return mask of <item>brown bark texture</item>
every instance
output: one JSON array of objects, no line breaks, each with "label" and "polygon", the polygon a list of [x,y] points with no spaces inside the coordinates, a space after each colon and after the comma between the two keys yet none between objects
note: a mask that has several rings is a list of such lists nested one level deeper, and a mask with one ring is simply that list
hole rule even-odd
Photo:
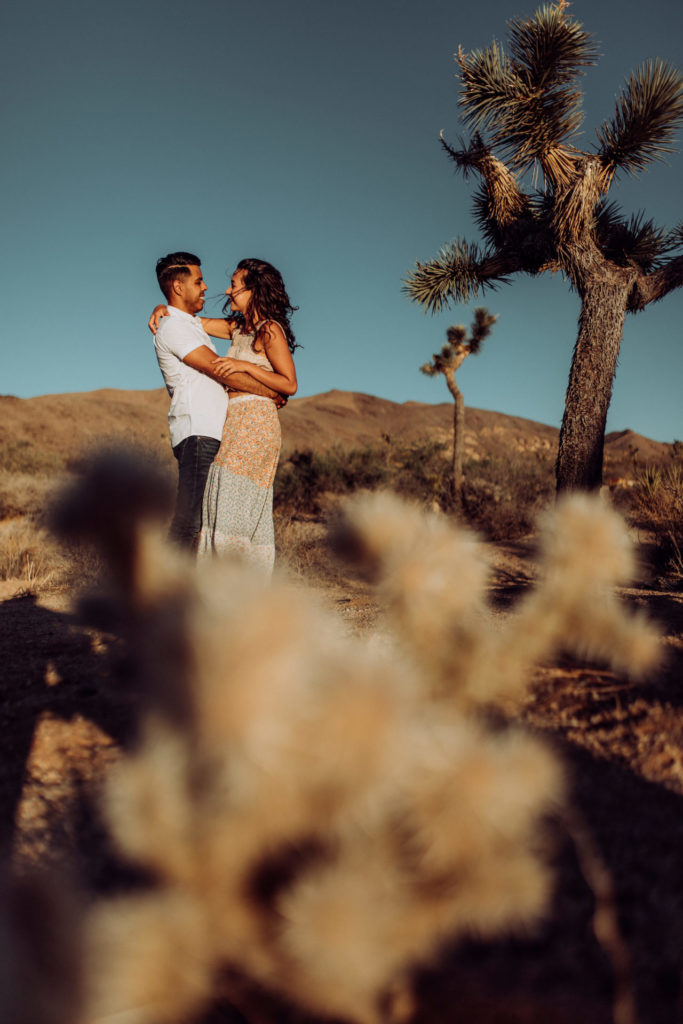
[{"label": "brown bark texture", "polygon": [[627,274],[602,276],[597,280],[589,283],[583,294],[578,336],[574,351],[566,396],[564,414],[560,433],[556,471],[557,490],[596,489],[601,486],[605,427],[622,335],[629,291],[632,283]]},{"label": "brown bark texture", "polygon": [[447,384],[454,401],[453,442],[452,473],[452,495],[454,506],[458,508],[462,506],[462,494],[464,478],[463,471],[464,439],[465,408],[463,395],[456,383],[454,373],[446,373]]}]

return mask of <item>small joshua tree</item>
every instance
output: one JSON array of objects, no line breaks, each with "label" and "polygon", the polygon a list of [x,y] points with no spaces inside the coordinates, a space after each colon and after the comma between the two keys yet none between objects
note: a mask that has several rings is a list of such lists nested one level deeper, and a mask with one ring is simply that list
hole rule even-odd
[{"label": "small joshua tree", "polygon": [[459,102],[462,119],[472,135],[454,148],[441,137],[444,151],[466,178],[477,175],[482,184],[474,198],[474,216],[484,239],[483,248],[462,238],[454,241],[429,263],[418,263],[406,280],[406,293],[429,312],[438,312],[452,301],[465,302],[487,289],[508,282],[516,275],[559,271],[581,298],[581,312],[566,397],[556,470],[558,489],[596,489],[601,485],[605,426],[626,313],[636,313],[683,285],[683,224],[668,232],[640,214],[627,217],[607,197],[618,172],[637,175],[671,151],[675,133],[683,118],[683,75],[659,59],[647,61],[629,76],[612,118],[602,124],[592,149],[580,150],[575,145],[583,118],[578,78],[596,61],[597,52],[590,35],[568,13],[566,0],[541,8],[533,16],[509,21],[509,53],[496,41],[486,49],[456,53],[461,87]]},{"label": "small joshua tree", "polygon": [[490,334],[497,317],[489,313],[486,308],[480,307],[475,310],[469,339],[464,325],[450,326],[447,330],[447,342],[439,353],[433,355],[431,363],[427,363],[420,367],[421,371],[429,376],[444,375],[449,390],[455,402],[453,432],[452,485],[452,495],[454,506],[460,509],[462,502],[465,406],[463,396],[455,380],[455,374],[467,356],[478,353],[485,338]]}]

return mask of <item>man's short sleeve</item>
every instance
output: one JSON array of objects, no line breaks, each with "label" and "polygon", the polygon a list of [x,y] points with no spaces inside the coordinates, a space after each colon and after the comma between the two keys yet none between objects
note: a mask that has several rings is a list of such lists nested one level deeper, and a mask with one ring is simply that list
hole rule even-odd
[{"label": "man's short sleeve", "polygon": [[205,343],[201,338],[202,331],[192,322],[169,316],[163,318],[160,325],[155,338],[155,344],[157,348],[161,347],[182,361],[191,352]]}]

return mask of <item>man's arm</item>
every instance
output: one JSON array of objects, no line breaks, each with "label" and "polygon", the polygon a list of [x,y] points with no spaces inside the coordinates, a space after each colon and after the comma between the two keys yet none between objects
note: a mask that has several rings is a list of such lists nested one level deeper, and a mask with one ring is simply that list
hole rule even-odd
[{"label": "man's arm", "polygon": [[[284,398],[280,393],[263,384],[246,372],[237,372],[230,375],[229,382],[230,389],[273,399],[278,404],[284,404]],[[185,356],[183,362],[196,370],[203,373],[224,386],[226,382],[217,371],[213,364],[217,358],[216,353],[207,346],[200,345]]]}]

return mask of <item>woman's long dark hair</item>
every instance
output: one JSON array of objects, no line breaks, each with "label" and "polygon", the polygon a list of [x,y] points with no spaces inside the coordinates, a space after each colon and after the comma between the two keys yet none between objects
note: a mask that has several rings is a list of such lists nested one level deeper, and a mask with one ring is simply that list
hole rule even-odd
[{"label": "woman's long dark hair", "polygon": [[[291,314],[299,308],[292,305],[286,291],[282,277],[278,270],[266,261],[254,258],[246,258],[239,262],[236,269],[245,271],[244,286],[253,292],[243,318],[247,329],[253,330],[255,326],[254,319],[256,313],[261,319],[277,321],[283,329],[290,351],[298,347],[290,322]],[[225,313],[230,310],[230,302],[228,299],[223,308]],[[232,317],[240,315],[232,313]]]}]

